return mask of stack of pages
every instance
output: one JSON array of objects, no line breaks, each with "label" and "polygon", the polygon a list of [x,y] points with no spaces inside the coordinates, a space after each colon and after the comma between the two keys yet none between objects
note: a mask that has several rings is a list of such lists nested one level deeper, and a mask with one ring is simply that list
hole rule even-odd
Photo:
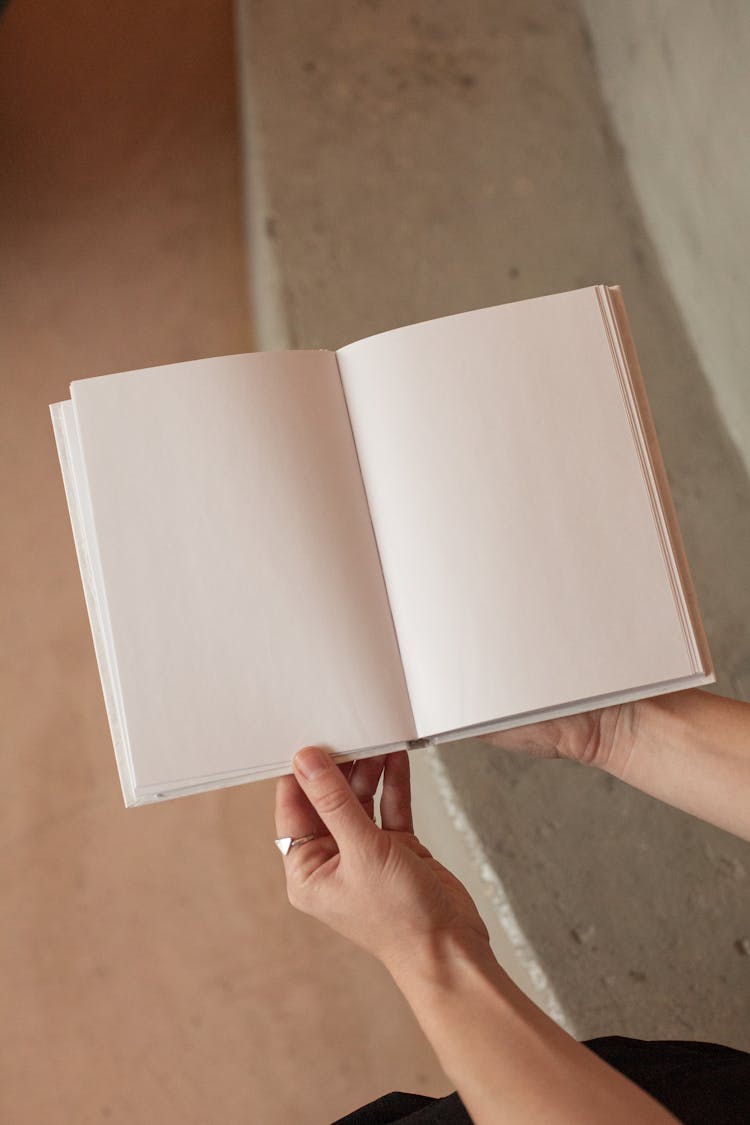
[{"label": "stack of pages", "polygon": [[331,351],[288,351],[221,357],[75,381],[68,400],[51,408],[82,577],[125,802],[130,805],[288,772],[294,751],[305,744],[323,744],[344,760],[420,743],[445,741],[714,681],[712,669],[620,292],[600,285],[407,326]]}]

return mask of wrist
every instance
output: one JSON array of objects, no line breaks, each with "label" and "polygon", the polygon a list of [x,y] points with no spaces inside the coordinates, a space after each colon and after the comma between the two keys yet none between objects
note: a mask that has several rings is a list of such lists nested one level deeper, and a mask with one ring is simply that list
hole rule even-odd
[{"label": "wrist", "polygon": [[425,935],[420,941],[410,943],[408,948],[392,952],[383,962],[397,985],[407,996],[410,992],[428,989],[453,989],[467,972],[491,976],[498,972],[503,973],[492,951],[488,938],[471,929],[440,931]]},{"label": "wrist", "polygon": [[599,715],[599,726],[595,751],[587,763],[615,776],[622,778],[631,760],[643,742],[652,723],[651,699],[644,699],[618,705],[604,709]]},{"label": "wrist", "polygon": [[602,724],[598,751],[593,764],[621,780],[638,785],[637,777],[641,768],[640,762],[644,756],[673,745],[685,750],[695,739],[696,711],[701,709],[707,694],[695,688],[639,700],[608,709],[601,714],[608,717]]}]

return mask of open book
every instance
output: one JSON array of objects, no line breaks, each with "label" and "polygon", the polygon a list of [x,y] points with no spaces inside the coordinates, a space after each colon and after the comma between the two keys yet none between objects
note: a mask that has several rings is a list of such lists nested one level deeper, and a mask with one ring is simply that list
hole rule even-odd
[{"label": "open book", "polygon": [[122,788],[127,805],[289,772],[293,752],[305,744],[324,744],[343,760],[422,743],[444,741],[714,681],[713,672],[619,289],[598,286],[448,317],[384,333],[333,351],[290,351],[229,356],[80,380],[51,411]]}]

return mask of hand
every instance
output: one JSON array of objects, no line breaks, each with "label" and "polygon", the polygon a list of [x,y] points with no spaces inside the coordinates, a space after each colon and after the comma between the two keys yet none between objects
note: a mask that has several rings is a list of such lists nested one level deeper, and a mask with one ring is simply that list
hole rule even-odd
[{"label": "hand", "polygon": [[635,743],[642,701],[622,704],[527,725],[482,736],[483,740],[499,748],[543,758],[563,758],[603,768],[611,767],[614,761],[622,764],[627,761]]},{"label": "hand", "polygon": [[[414,836],[411,808],[409,759],[406,750],[356,762],[352,785],[323,749],[308,746],[294,757],[294,775],[278,779],[276,794],[276,828],[279,836],[301,837],[317,831],[321,837],[291,850],[284,859],[289,900],[293,906],[319,919],[381,960],[391,972],[445,940],[490,948],[487,930],[467,890]],[[373,821],[374,795],[382,772],[384,777],[380,807],[381,829]]]}]

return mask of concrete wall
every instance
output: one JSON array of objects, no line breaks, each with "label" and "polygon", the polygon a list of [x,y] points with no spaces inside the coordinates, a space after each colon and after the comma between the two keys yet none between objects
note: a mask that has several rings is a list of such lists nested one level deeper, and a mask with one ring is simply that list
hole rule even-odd
[{"label": "concrete wall", "polygon": [[746,121],[750,96],[750,4],[745,0],[629,0],[581,0],[592,35],[598,71],[611,118],[624,149],[628,169],[649,232],[698,357],[715,394],[720,411],[748,469],[750,465],[750,320],[748,313],[750,242],[750,130]]},{"label": "concrete wall", "polygon": [[[321,4],[284,5],[270,0],[238,0],[246,146],[256,325],[260,346],[331,346],[421,319],[601,282],[622,284],[722,692],[750,692],[750,479],[719,415],[635,201],[619,146],[613,141],[578,0],[326,0]],[[644,1038],[700,1038],[747,1048],[747,911],[743,891],[750,874],[750,846],[599,774],[570,764],[524,761],[476,741],[444,747],[438,756],[441,807],[426,808],[434,851],[470,882],[459,854],[468,847],[500,921],[547,1008],[582,1037],[616,1033]]]}]

